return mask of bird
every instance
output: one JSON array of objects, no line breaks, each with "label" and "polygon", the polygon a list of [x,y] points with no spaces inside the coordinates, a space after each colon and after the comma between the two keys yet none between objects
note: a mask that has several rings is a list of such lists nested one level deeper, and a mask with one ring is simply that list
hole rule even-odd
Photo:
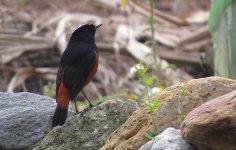
[{"label": "bird", "polygon": [[69,102],[74,101],[80,91],[85,96],[88,101],[90,106],[92,107],[91,103],[85,94],[82,90],[94,77],[97,71],[99,59],[99,56],[96,44],[95,43],[95,35],[96,31],[102,24],[96,26],[93,24],[85,24],[80,26],[72,33],[66,48],[61,57],[58,69],[56,80],[56,100],[57,104],[52,120],[52,127],[58,126],[58,125],[62,126],[65,122],[67,117]]}]

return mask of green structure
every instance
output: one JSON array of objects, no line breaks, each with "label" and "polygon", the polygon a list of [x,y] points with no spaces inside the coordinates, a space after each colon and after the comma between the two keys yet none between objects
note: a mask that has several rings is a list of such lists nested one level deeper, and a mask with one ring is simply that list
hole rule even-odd
[{"label": "green structure", "polygon": [[216,75],[228,78],[236,79],[236,0],[213,0],[212,2],[212,6],[211,15],[209,21],[209,25],[211,32],[213,41],[214,53],[214,67]]}]

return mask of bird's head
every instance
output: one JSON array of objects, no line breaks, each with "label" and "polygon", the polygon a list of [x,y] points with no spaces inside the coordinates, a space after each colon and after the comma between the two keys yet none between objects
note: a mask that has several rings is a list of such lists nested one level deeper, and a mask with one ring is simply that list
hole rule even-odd
[{"label": "bird's head", "polygon": [[95,34],[96,30],[103,24],[100,24],[96,26],[92,24],[86,24],[79,26],[72,34],[70,39],[71,43],[72,41],[75,42],[84,42],[86,43],[89,42],[87,43],[91,42],[95,42]]}]

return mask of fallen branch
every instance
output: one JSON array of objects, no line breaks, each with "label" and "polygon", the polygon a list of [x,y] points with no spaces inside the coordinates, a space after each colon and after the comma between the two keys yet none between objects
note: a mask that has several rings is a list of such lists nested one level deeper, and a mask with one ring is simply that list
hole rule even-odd
[{"label": "fallen branch", "polygon": [[198,54],[196,53],[190,53],[182,52],[178,50],[169,50],[159,49],[159,57],[161,57],[163,59],[170,60],[176,62],[183,63],[194,64],[198,64],[200,63]]},{"label": "fallen branch", "polygon": [[[170,15],[166,13],[164,13],[156,9],[154,9],[154,14],[159,17],[166,21],[167,22],[168,22],[175,25],[176,26],[180,26],[187,25],[187,21],[186,23],[185,21],[174,16]],[[137,5],[149,12],[150,12],[150,8],[146,3],[142,1],[143,2],[136,0],[132,1]]]},{"label": "fallen branch", "polygon": [[184,45],[184,44],[193,42],[207,37],[207,39],[210,35],[210,33],[208,25],[207,25],[203,27],[202,27],[196,31],[188,35],[181,38],[179,42],[180,45]]},{"label": "fallen branch", "polygon": [[17,69],[17,71],[13,78],[11,80],[8,86],[7,91],[8,92],[14,92],[14,89],[19,86],[24,84],[24,81],[31,76],[35,76],[36,75],[44,77],[48,79],[49,75],[51,80],[52,79],[54,82],[56,77],[53,71],[54,70],[56,69],[50,68],[39,68],[25,67],[27,68],[23,68]]},{"label": "fallen branch", "polygon": [[[132,9],[136,12],[146,17],[149,17],[150,13],[150,12],[146,10],[141,7],[130,1],[130,3],[129,3]],[[155,22],[162,24],[166,24],[170,25],[175,26],[175,24],[169,21],[162,18],[160,18],[156,16],[153,17],[155,18],[153,18]]]},{"label": "fallen branch", "polygon": [[60,20],[63,16],[64,15],[61,15],[54,17],[49,20],[41,25],[40,27],[36,28],[33,30],[29,32],[25,33],[26,38],[28,36],[32,36],[32,35],[37,33],[43,29],[57,22],[59,21],[57,20]]},{"label": "fallen branch", "polygon": [[44,43],[40,44],[36,44],[22,45],[21,45],[8,48],[5,49],[0,51],[0,64],[5,64],[16,58],[20,56],[24,53],[30,51],[36,51],[48,49],[52,49],[54,47],[54,43]]},{"label": "fallen branch", "polygon": [[184,45],[182,49],[185,51],[189,52],[192,51],[198,51],[203,47],[207,45],[211,42],[210,39],[204,39],[200,41],[199,41]]}]

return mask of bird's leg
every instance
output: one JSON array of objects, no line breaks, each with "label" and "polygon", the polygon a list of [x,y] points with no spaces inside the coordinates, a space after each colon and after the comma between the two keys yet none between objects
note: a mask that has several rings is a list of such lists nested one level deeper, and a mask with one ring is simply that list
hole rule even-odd
[{"label": "bird's leg", "polygon": [[74,105],[76,113],[77,115],[79,113],[76,102],[76,100],[74,100]]},{"label": "bird's leg", "polygon": [[81,92],[85,98],[88,102],[89,103],[89,107],[93,107],[93,105],[90,100],[86,95],[82,89]]}]

